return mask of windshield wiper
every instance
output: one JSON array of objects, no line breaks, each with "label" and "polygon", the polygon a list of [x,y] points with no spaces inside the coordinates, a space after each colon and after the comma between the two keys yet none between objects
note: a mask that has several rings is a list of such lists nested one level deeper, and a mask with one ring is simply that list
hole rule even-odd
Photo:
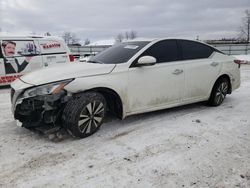
[{"label": "windshield wiper", "polygon": [[92,63],[105,64],[103,62],[95,60],[89,60],[87,62]]}]

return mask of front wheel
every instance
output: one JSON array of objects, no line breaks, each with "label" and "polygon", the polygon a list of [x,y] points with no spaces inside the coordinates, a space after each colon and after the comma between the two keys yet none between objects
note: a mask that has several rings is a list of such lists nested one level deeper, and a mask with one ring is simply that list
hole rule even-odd
[{"label": "front wheel", "polygon": [[219,106],[224,100],[228,92],[229,88],[229,83],[228,79],[224,78],[222,78],[217,81],[216,82],[212,90],[211,95],[209,100],[209,104],[212,106]]},{"label": "front wheel", "polygon": [[104,97],[100,94],[96,92],[87,92],[89,93],[84,93],[78,96],[74,99],[68,102],[63,112],[63,116],[62,117],[64,126],[76,137],[84,138],[89,136],[96,132],[100,127],[103,122],[105,116],[106,110],[106,102]]}]

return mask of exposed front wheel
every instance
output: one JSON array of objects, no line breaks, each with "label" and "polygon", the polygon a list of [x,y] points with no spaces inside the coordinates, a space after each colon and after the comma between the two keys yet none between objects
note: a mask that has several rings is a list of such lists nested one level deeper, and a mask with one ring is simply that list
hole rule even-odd
[{"label": "exposed front wheel", "polygon": [[63,115],[63,120],[64,126],[74,135],[72,136],[83,138],[91,135],[97,131],[100,127],[103,122],[105,116],[106,110],[106,102],[104,97],[100,94],[96,92],[88,92],[90,93],[85,93],[80,95],[76,98],[68,102],[64,110]]},{"label": "exposed front wheel", "polygon": [[212,92],[209,100],[209,104],[213,106],[219,106],[224,100],[228,92],[229,88],[229,84],[228,79],[224,78],[222,78],[218,80],[215,84],[212,90]]}]

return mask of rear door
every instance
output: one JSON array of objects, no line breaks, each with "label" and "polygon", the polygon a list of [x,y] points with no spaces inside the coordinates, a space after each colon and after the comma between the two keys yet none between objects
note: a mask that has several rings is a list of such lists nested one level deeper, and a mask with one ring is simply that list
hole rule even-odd
[{"label": "rear door", "polygon": [[39,41],[43,60],[43,65],[44,67],[59,63],[64,63],[69,62],[69,56],[68,52],[66,48],[60,41],[53,39],[44,39]]},{"label": "rear door", "polygon": [[178,40],[178,43],[182,50],[183,62],[185,66],[185,89],[183,90],[184,94],[184,102],[199,100],[203,99],[207,97],[212,86],[220,71],[221,67],[221,63],[214,61],[212,57],[214,50],[213,48],[209,46],[199,42],[184,40]]}]

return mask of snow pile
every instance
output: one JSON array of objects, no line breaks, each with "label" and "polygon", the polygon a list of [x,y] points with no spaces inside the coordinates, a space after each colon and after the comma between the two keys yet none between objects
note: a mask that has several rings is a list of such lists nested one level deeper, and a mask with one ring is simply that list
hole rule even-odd
[{"label": "snow pile", "polygon": [[114,39],[111,39],[107,40],[101,40],[94,42],[91,43],[85,46],[99,46],[106,45],[104,46],[108,45],[106,46],[111,46],[115,44],[115,40]]}]

